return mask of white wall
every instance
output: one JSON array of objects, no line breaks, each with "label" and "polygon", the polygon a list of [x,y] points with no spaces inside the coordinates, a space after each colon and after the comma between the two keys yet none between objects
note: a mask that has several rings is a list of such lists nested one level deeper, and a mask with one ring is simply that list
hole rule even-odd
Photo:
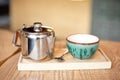
[{"label": "white wall", "polygon": [[91,9],[91,0],[74,1],[70,0],[11,0],[10,8],[11,22],[11,29],[14,30],[18,29],[19,28],[24,24],[32,25],[33,22],[37,21],[41,21],[44,25],[51,26],[55,29],[56,34],[57,38],[64,38],[69,35],[75,33],[90,33]]}]

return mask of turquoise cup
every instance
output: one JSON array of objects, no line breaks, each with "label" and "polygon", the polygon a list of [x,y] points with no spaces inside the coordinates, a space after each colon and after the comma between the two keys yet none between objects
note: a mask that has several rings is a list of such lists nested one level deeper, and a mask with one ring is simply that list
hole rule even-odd
[{"label": "turquoise cup", "polygon": [[66,38],[67,43],[66,41],[66,43],[68,50],[74,58],[80,59],[84,59],[91,58],[97,50],[98,48],[100,39],[96,36],[88,34],[74,34],[69,36]]}]

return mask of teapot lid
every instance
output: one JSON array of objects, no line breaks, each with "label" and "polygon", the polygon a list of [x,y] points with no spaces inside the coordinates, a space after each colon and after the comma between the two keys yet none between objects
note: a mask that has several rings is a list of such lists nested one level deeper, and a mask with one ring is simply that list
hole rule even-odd
[{"label": "teapot lid", "polygon": [[42,23],[40,22],[36,22],[30,27],[25,27],[27,26],[23,25],[23,30],[22,28],[23,32],[24,32],[30,35],[38,34],[43,35],[53,35],[54,36],[55,35],[53,29],[49,27],[42,26]]}]

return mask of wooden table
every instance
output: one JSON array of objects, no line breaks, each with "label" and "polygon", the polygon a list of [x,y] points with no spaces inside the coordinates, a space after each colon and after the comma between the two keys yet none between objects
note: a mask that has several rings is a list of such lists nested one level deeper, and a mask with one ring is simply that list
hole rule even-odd
[{"label": "wooden table", "polygon": [[[17,66],[20,50],[14,47],[12,47],[11,41],[13,33],[8,31],[9,30],[2,30],[0,29],[0,61],[0,80],[120,80],[120,42],[106,41],[102,41],[100,42],[100,46],[104,51],[108,57],[109,57],[112,62],[112,67],[111,69],[93,70],[63,70],[45,71],[19,71],[17,70]],[[54,47],[61,48],[65,48],[65,41],[63,40],[57,40],[56,42],[56,46]],[[11,47],[10,45],[11,43]]]}]

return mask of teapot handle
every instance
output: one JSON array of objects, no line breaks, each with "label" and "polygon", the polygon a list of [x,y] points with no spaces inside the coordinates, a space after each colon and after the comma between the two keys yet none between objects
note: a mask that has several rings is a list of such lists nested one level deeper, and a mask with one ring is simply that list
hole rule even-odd
[{"label": "teapot handle", "polygon": [[12,43],[15,47],[19,47],[20,49],[21,45],[18,45],[17,42],[19,36],[19,32],[17,30],[14,34],[13,38]]}]

